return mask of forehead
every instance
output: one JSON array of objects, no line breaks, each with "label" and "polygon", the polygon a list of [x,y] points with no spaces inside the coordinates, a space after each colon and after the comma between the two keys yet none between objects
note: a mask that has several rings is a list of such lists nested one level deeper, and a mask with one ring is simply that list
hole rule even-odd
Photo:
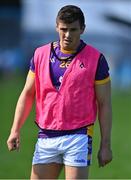
[{"label": "forehead", "polygon": [[76,21],[75,21],[71,23],[64,23],[63,21],[59,21],[57,24],[57,27],[62,28],[80,28],[80,24],[78,20]]}]

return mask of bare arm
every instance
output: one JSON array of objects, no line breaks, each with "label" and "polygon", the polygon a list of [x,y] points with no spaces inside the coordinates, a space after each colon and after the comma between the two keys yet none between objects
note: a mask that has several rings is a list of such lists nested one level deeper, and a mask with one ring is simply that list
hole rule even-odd
[{"label": "bare arm", "polygon": [[103,166],[110,162],[112,159],[111,142],[111,137],[112,119],[112,115],[111,98],[111,85],[110,81],[102,85],[96,85],[95,89],[96,91],[96,95],[98,106],[98,116],[100,128],[101,136],[100,148],[98,154],[98,158],[99,166]]},{"label": "bare arm", "polygon": [[13,124],[12,126],[10,135],[7,141],[7,145],[9,150],[14,150],[19,148],[19,138],[20,130],[22,126],[27,118],[30,112],[34,101],[35,93],[35,77],[31,76],[28,74],[25,85],[19,98],[16,107],[15,114]]}]

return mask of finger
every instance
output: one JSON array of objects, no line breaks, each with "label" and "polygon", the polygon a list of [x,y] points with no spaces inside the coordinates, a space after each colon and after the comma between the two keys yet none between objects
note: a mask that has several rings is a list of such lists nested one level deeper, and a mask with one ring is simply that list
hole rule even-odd
[{"label": "finger", "polygon": [[11,151],[15,150],[15,146],[13,145],[9,145],[11,146],[8,146],[9,151]]},{"label": "finger", "polygon": [[11,151],[13,149],[13,145],[12,142],[8,141],[7,142],[7,146],[9,151]]},{"label": "finger", "polygon": [[101,157],[100,156],[98,157],[99,167],[103,167],[105,164],[105,160]]},{"label": "finger", "polygon": [[110,161],[111,163],[111,159],[109,160],[104,160],[99,162],[99,167],[103,167],[109,163]]},{"label": "finger", "polygon": [[17,140],[16,139],[12,141],[8,141],[7,144],[9,151],[11,151],[15,150],[19,148],[19,144]]},{"label": "finger", "polygon": [[20,144],[18,139],[16,142],[16,150],[19,151],[19,146]]},{"label": "finger", "polygon": [[19,139],[15,140],[13,146],[13,150],[17,150],[18,152],[19,148],[19,140],[17,140]]},{"label": "finger", "polygon": [[105,163],[101,163],[99,167],[104,167],[106,164]]},{"label": "finger", "polygon": [[103,162],[99,162],[99,167],[103,167],[105,164]]}]

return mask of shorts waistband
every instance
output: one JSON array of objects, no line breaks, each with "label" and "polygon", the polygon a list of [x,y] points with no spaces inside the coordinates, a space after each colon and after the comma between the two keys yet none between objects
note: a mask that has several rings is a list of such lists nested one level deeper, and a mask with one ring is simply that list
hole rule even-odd
[{"label": "shorts waistband", "polygon": [[61,136],[67,135],[78,134],[87,134],[87,127],[83,127],[78,129],[72,130],[60,130],[62,131],[58,130],[59,131],[55,130],[52,130],[40,129],[38,134],[38,138],[49,138]]}]

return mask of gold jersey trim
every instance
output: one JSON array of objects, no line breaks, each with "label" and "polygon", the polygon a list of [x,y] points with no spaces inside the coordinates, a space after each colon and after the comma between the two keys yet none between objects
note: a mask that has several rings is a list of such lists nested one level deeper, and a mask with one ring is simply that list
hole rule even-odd
[{"label": "gold jersey trim", "polygon": [[108,77],[102,80],[97,80],[95,81],[95,85],[99,85],[104,84],[110,81],[110,77]]},{"label": "gold jersey trim", "polygon": [[35,72],[34,72],[31,70],[29,70],[28,75],[34,77],[35,76]]},{"label": "gold jersey trim", "polygon": [[70,50],[71,51],[65,50],[61,48],[62,49],[60,49],[62,53],[67,54],[72,54],[76,53],[76,51]]},{"label": "gold jersey trim", "polygon": [[87,127],[87,135],[91,136],[92,138],[93,135],[94,125],[90,125],[88,126]]}]

